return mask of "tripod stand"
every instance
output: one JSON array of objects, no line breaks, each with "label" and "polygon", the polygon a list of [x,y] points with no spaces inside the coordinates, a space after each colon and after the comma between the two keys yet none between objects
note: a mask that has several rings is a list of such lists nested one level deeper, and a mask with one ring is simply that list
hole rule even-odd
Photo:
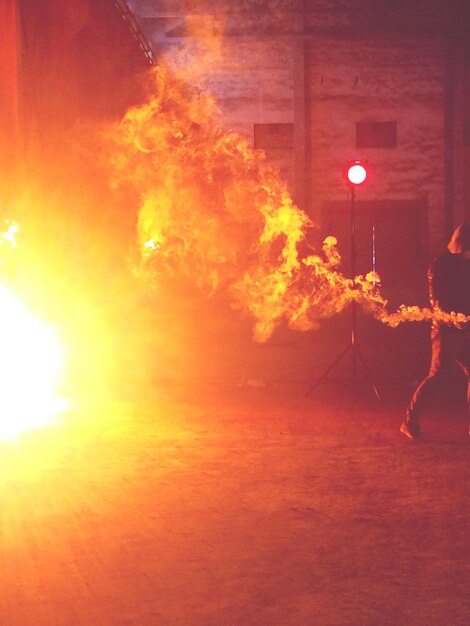
[{"label": "tripod stand", "polygon": [[[352,372],[351,379],[354,390],[357,384],[357,378],[358,362],[360,362],[365,370],[371,385],[378,400],[380,400],[380,395],[377,388],[374,383],[370,374],[370,371],[357,343],[357,302],[351,302],[351,341],[323,374],[306,393],[306,397],[310,395],[328,376],[329,374],[350,350],[352,357]],[[351,213],[351,273],[354,278],[356,271],[356,246],[355,223],[355,187],[352,185],[350,190],[351,194],[350,215]],[[374,238],[375,236],[375,227],[374,229]],[[374,242],[374,250],[375,248],[375,240]]]}]

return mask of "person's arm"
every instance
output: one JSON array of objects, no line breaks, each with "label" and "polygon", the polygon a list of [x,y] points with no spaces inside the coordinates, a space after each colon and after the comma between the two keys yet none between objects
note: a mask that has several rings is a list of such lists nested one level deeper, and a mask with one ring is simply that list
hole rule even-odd
[{"label": "person's arm", "polygon": [[438,308],[445,310],[447,302],[447,281],[444,260],[442,257],[438,257],[431,265],[428,271],[428,280],[430,303],[433,308]]}]

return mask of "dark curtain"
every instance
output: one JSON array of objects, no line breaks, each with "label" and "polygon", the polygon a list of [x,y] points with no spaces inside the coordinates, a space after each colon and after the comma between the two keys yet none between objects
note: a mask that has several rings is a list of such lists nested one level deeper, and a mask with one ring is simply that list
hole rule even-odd
[{"label": "dark curtain", "polygon": [[19,50],[17,34],[17,0],[3,0],[0,4],[0,165],[2,172],[9,171],[17,159],[19,146],[19,107],[18,84],[18,58]]}]

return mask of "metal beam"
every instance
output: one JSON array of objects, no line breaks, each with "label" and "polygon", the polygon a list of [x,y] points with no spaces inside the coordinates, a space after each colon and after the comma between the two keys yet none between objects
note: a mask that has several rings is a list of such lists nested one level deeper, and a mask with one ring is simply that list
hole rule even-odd
[{"label": "metal beam", "polygon": [[132,35],[138,43],[141,49],[151,66],[156,64],[156,59],[152,48],[139,26],[133,14],[130,10],[125,0],[114,0],[114,3],[117,9],[125,21]]}]

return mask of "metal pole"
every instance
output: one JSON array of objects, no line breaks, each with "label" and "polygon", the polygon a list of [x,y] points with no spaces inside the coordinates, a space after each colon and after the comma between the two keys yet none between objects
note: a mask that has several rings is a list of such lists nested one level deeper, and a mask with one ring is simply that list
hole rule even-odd
[{"label": "metal pole", "polygon": [[[351,335],[352,357],[352,383],[354,388],[356,386],[357,378],[357,365],[356,342],[357,318],[356,302],[352,302],[351,307]],[[356,273],[356,248],[355,225],[355,188],[351,186],[351,268],[352,280],[354,280]]]},{"label": "metal pole", "polygon": [[[324,373],[320,379],[310,388],[306,394],[308,397],[319,384],[325,380],[330,372],[350,349],[352,350],[352,387],[356,391],[357,379],[358,360],[360,360],[365,370],[368,375],[373,389],[378,400],[380,400],[380,395],[370,375],[370,372],[357,344],[356,332],[357,328],[357,303],[353,301],[351,304],[351,341],[339,356]],[[356,235],[355,230],[356,226],[355,221],[355,187],[351,185],[350,190],[351,194],[350,215],[351,257],[351,279],[353,282],[356,275]]]}]

